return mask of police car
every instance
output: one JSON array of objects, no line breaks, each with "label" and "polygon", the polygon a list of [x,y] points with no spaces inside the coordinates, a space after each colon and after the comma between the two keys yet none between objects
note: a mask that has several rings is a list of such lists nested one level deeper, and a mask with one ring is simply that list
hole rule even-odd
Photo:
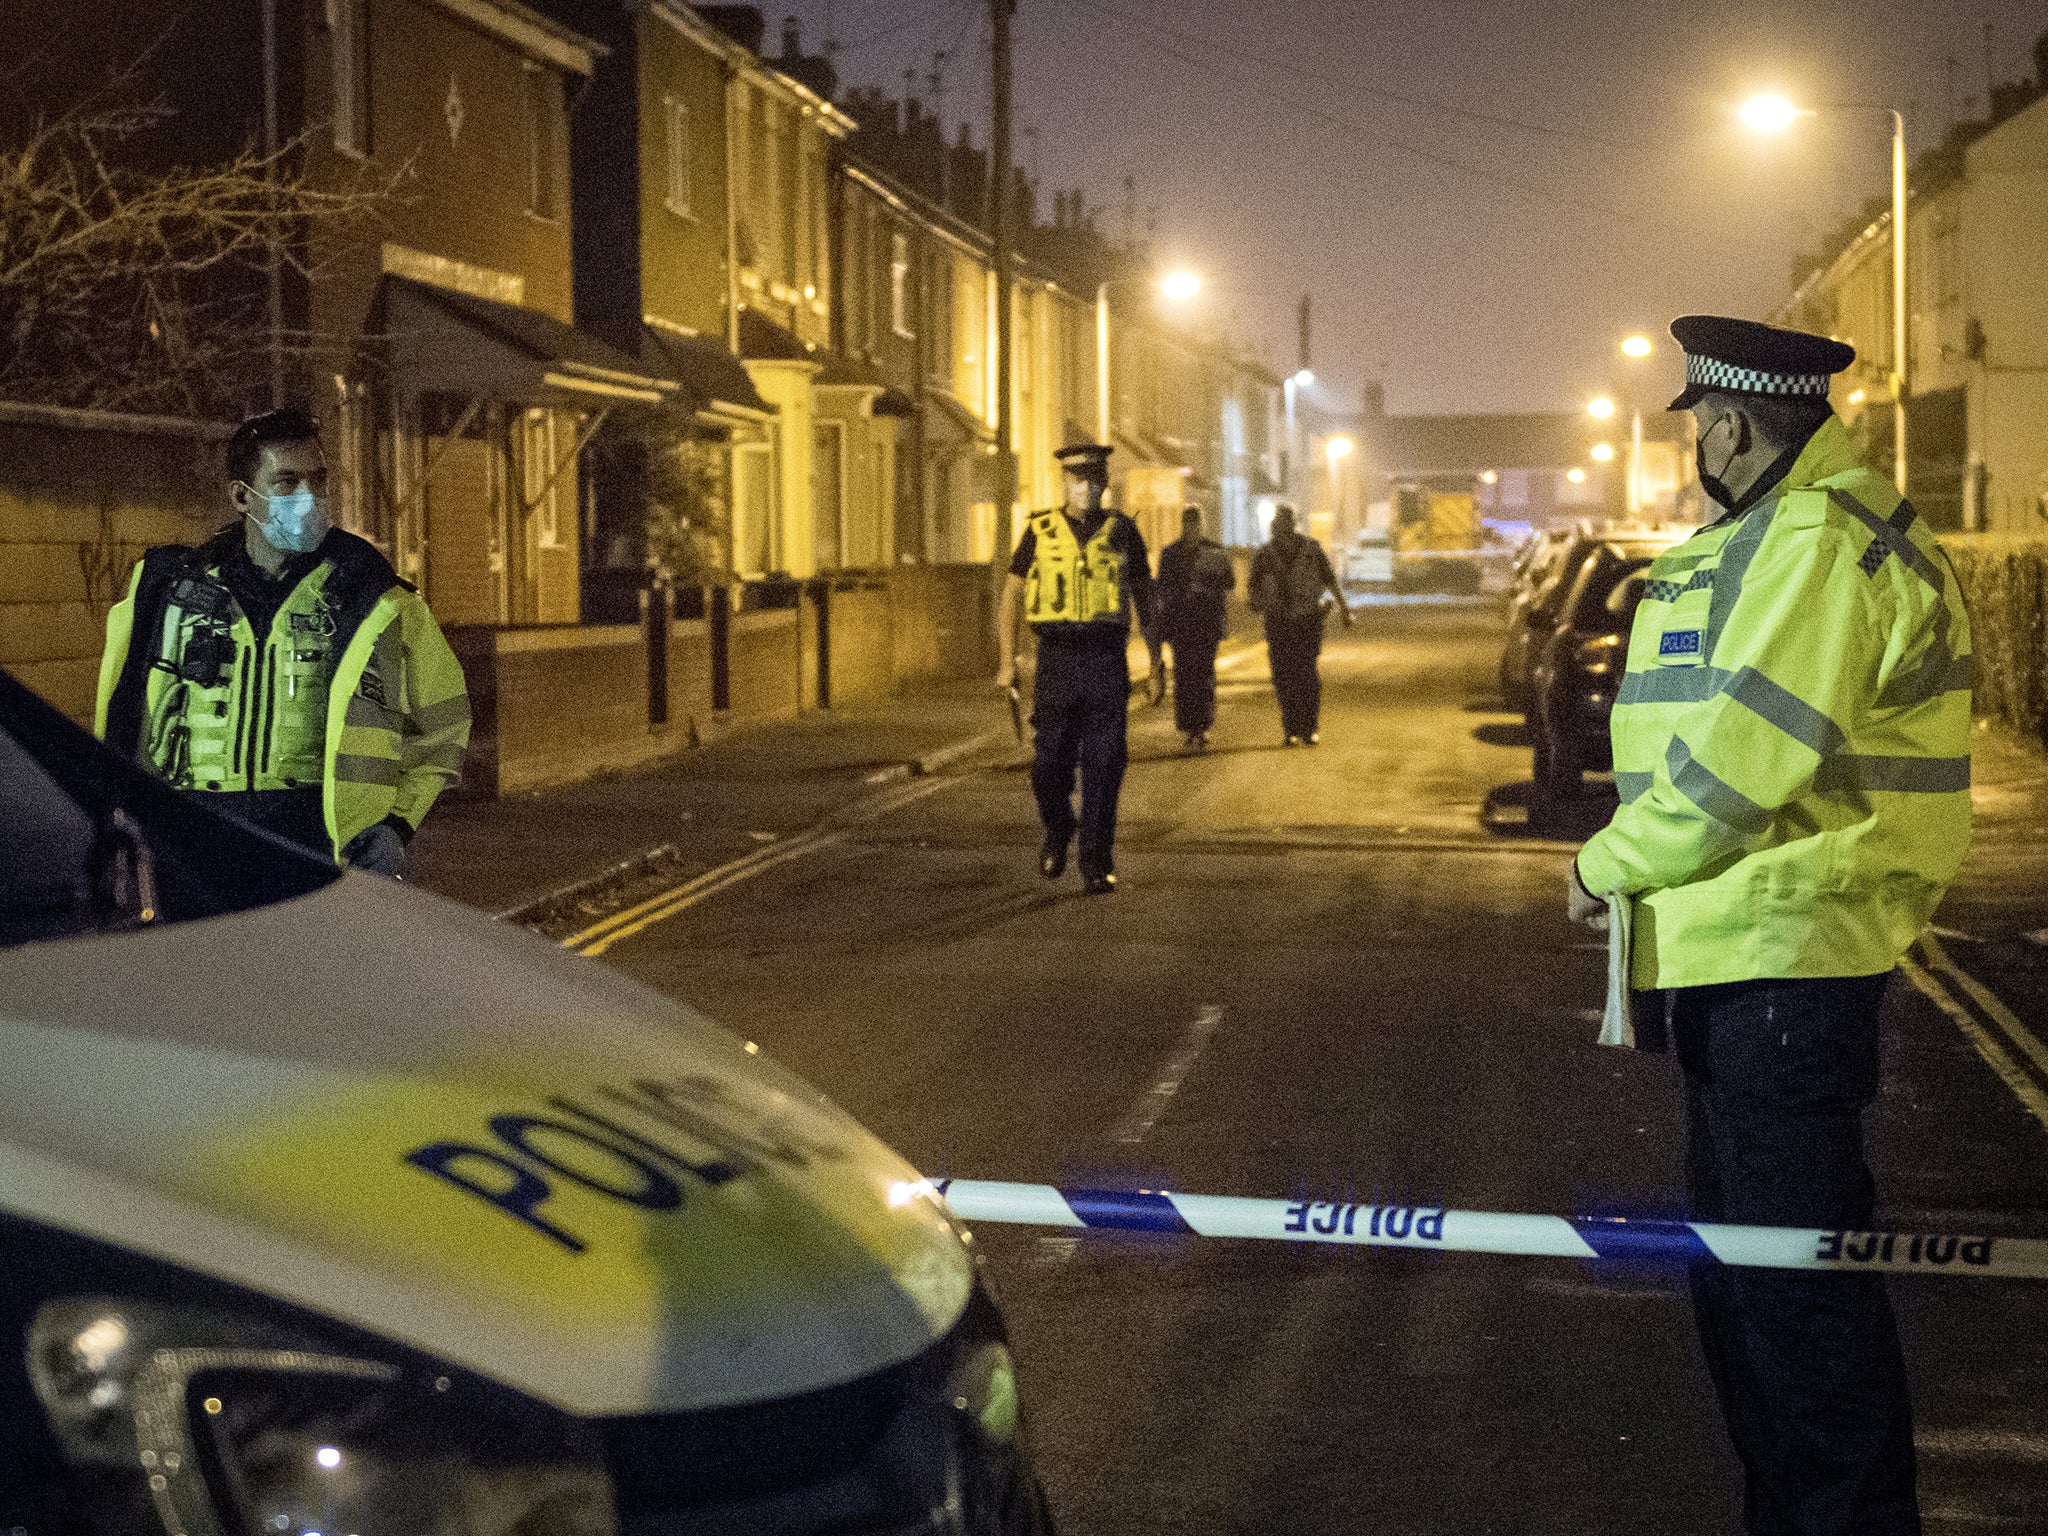
[{"label": "police car", "polygon": [[413,888],[329,866],[179,799],[0,673],[0,1528],[17,1536],[693,1536],[697,1533],[1041,1533],[1051,1526],[1022,1440],[1013,1361],[963,1235],[914,1172],[821,1096],[709,1022],[620,976]]}]

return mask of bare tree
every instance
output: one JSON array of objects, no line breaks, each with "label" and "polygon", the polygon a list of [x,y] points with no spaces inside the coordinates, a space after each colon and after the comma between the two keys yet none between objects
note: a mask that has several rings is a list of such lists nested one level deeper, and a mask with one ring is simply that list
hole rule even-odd
[{"label": "bare tree", "polygon": [[[303,170],[303,139],[268,156],[251,148],[219,164],[149,174],[131,168],[123,154],[171,114],[164,108],[96,104],[32,126],[19,144],[0,144],[0,397],[96,409],[227,417],[242,407],[252,379],[267,376],[272,337],[264,300],[263,267],[274,245],[289,270],[311,277],[313,255],[342,248],[395,191],[397,183],[320,186]],[[280,340],[301,357],[314,350],[314,337],[299,332]]]}]

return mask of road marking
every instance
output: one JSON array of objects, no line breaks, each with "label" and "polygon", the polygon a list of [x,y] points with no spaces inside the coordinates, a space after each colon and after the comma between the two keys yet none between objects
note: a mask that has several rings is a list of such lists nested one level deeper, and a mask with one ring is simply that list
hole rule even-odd
[{"label": "road marking", "polygon": [[772,868],[843,842],[847,834],[846,824],[872,820],[961,782],[955,777],[921,778],[858,802],[834,819],[838,825],[821,825],[728,862],[599,921],[563,940],[563,947],[588,958],[602,955],[612,944],[639,933]]},{"label": "road marking", "polygon": [[1931,930],[1920,936],[1923,951],[1937,968],[1953,979],[2029,1058],[2040,1072],[2048,1075],[2048,1047],[1999,999],[1986,987],[1956,964]]},{"label": "road marking", "polygon": [[1224,1011],[1220,1005],[1204,1004],[1151,1086],[1110,1133],[1110,1139],[1122,1146],[1140,1143],[1169,1106],[1199,1056],[1222,1022]]},{"label": "road marking", "polygon": [[2035,1084],[2022,1067],[1986,1028],[1930,974],[1908,957],[1901,957],[1900,968],[1910,981],[1954,1022],[1986,1062],[2044,1128],[2048,1131],[2048,1094]]},{"label": "road marking", "polygon": [[1949,1430],[1921,1428],[1914,1435],[1915,1449],[1924,1454],[1967,1460],[2039,1464],[2048,1463],[2048,1435],[2028,1430],[1969,1429]]},{"label": "road marking", "polygon": [[1221,672],[1233,669],[1267,648],[1263,640],[1251,644],[1240,650],[1218,660],[1215,664],[1214,670]]}]

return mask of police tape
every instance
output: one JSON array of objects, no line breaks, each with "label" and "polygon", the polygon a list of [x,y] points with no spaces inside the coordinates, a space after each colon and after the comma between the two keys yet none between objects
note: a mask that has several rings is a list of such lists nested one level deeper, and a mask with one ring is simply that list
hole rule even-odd
[{"label": "police tape", "polygon": [[1649,1260],[1797,1270],[1964,1274],[1989,1277],[2048,1279],[2048,1240],[1918,1233],[1783,1228],[1626,1217],[1583,1218],[1457,1210],[1437,1206],[1214,1196],[1150,1190],[1063,1189],[1042,1184],[942,1179],[899,1185],[890,1198],[899,1204],[922,1195],[937,1197],[963,1221],[1315,1243],[1596,1260]]}]

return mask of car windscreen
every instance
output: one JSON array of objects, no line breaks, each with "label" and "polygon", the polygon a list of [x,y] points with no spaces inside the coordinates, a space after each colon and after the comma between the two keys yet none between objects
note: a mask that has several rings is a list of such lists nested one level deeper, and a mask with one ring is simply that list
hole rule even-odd
[{"label": "car windscreen", "polygon": [[1654,557],[1647,555],[1626,556],[1604,547],[1589,559],[1572,596],[1569,626],[1580,631],[1625,632],[1633,612],[1619,613],[1609,602],[1633,574],[1647,569]]},{"label": "car windscreen", "polygon": [[222,914],[302,895],[338,877],[339,870],[319,858],[177,793],[140,766],[115,754],[6,672],[0,670],[0,946]]}]

